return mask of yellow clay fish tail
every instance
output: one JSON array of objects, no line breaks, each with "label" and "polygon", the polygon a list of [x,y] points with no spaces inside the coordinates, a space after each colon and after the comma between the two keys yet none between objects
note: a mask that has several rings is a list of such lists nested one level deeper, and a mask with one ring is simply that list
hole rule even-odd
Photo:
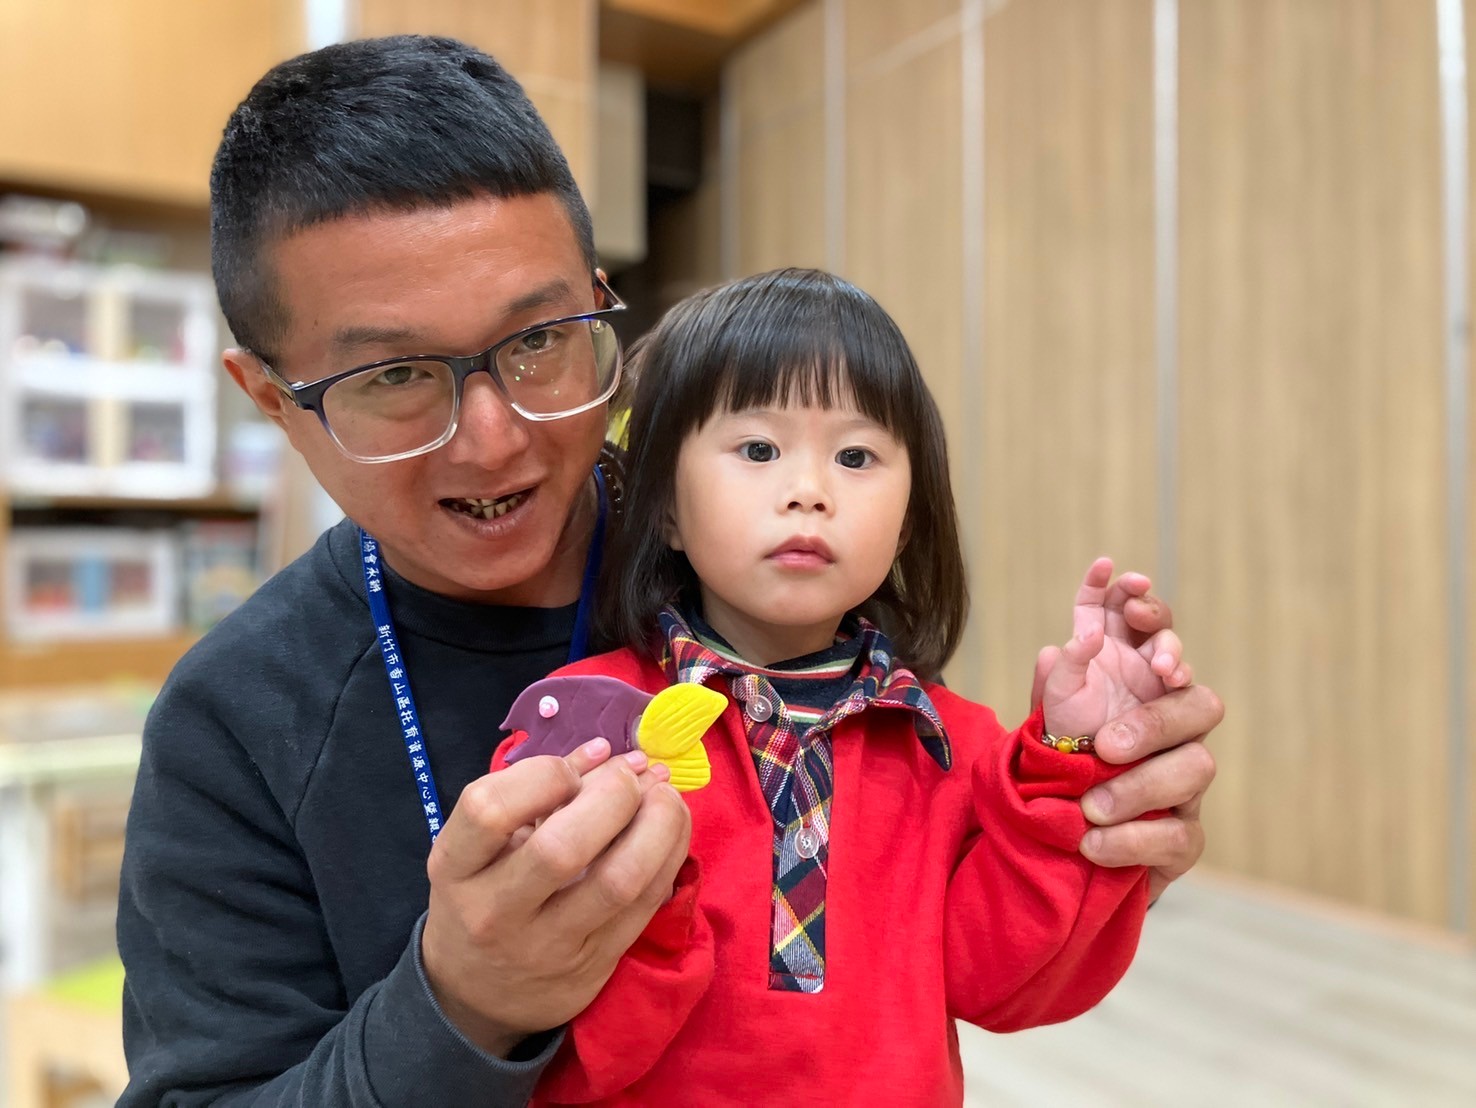
[{"label": "yellow clay fish tail", "polygon": [[710,782],[712,768],[700,739],[727,705],[727,698],[719,692],[697,684],[679,684],[663,690],[655,696],[642,715],[637,728],[636,742],[652,761],[666,764],[672,772],[672,784],[680,791],[692,791]]}]

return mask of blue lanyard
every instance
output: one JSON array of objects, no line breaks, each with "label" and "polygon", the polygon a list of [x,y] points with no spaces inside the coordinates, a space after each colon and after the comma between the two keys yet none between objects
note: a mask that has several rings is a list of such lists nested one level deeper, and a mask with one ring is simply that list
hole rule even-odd
[{"label": "blue lanyard", "polygon": [[[383,583],[383,570],[377,541],[361,529],[359,533],[366,594],[415,783],[433,844],[441,830],[446,814],[442,808],[424,742],[418,714]],[[597,517],[591,545],[586,559],[569,655],[570,663],[584,657],[588,651],[588,639],[595,587],[598,580],[607,509],[607,495],[603,476],[597,466],[594,473],[597,491]]]}]

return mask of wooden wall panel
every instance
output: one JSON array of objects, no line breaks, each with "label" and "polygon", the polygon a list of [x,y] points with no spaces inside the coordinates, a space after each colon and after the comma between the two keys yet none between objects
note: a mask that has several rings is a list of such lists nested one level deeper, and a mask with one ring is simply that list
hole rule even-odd
[{"label": "wooden wall panel", "polygon": [[965,408],[961,366],[964,352],[962,279],[964,258],[961,235],[963,191],[961,142],[961,45],[957,35],[919,53],[897,52],[898,63],[886,68],[847,59],[845,165],[844,275],[875,297],[895,319],[910,344],[944,417],[954,480],[962,486],[972,478],[969,447],[974,431],[974,415]]},{"label": "wooden wall panel", "polygon": [[749,274],[789,265],[826,267],[824,204],[824,119],[818,108],[770,124],[744,137],[737,177],[740,211],[736,257],[736,273]]},{"label": "wooden wall panel", "polygon": [[[1120,566],[1153,574],[1157,547],[1156,379],[1154,349],[1151,0],[1086,5],[1072,0],[1035,0],[1001,8],[985,26],[984,381],[974,485],[960,495],[961,510],[977,514],[983,549],[974,569],[974,620],[980,623],[986,665],[971,686],[1007,720],[1019,719],[1028,708],[1029,676],[1037,649],[1070,635],[1070,602],[1086,566],[1096,554],[1111,553]],[[1208,632],[1190,627],[1195,644]]]},{"label": "wooden wall panel", "polygon": [[205,208],[210,166],[228,116],[267,68],[302,50],[305,32],[300,4],[281,0],[223,0],[205,5],[189,0],[133,0],[126,4],[81,0],[5,0],[0,3],[0,179],[47,189],[71,190]]},{"label": "wooden wall panel", "polygon": [[1445,637],[1440,213],[1434,5],[1389,0],[1202,0],[1181,10],[1182,436],[1180,611],[1202,673],[1230,704],[1228,720],[1215,737],[1222,773],[1207,805],[1210,863],[1430,923],[1445,923],[1447,675],[1439,662]]},{"label": "wooden wall panel", "polygon": [[739,51],[727,67],[725,90],[731,98],[736,144],[732,183],[736,188],[734,275],[750,274],[786,265],[826,266],[826,158],[824,92],[824,28],[822,3],[813,1]]},{"label": "wooden wall panel", "polygon": [[400,33],[440,34],[460,38],[492,54],[519,79],[563,149],[587,202],[594,202],[596,141],[594,98],[597,80],[597,9],[595,0],[356,0],[355,34],[366,37]]},{"label": "wooden wall panel", "polygon": [[[1465,753],[1468,769],[1465,794],[1467,811],[1466,828],[1453,827],[1453,835],[1464,835],[1467,863],[1465,886],[1468,937],[1476,942],[1476,388],[1470,388],[1465,423],[1467,462],[1467,529],[1463,554],[1468,603],[1464,613],[1466,653],[1464,667],[1450,675],[1465,695]],[[1466,305],[1468,318],[1476,318],[1476,222],[1469,219],[1470,213],[1476,213],[1476,86],[1472,65],[1476,55],[1476,0],[1467,0],[1463,3],[1467,78],[1467,150],[1468,272],[1471,276],[1471,298]],[[1476,338],[1467,343],[1468,381],[1476,378]]]},{"label": "wooden wall panel", "polygon": [[[1452,829],[1447,775],[1451,682],[1476,716],[1476,681],[1445,664],[1449,619],[1460,618],[1476,659],[1476,588],[1467,613],[1451,613],[1446,558],[1439,116],[1434,2],[1395,0],[1185,0],[1180,7],[1178,131],[1179,245],[1176,453],[1175,609],[1194,664],[1230,705],[1214,741],[1222,772],[1207,806],[1208,864],[1436,926],[1447,926]],[[844,192],[806,205],[804,220],[781,225],[796,201],[764,204],[762,189],[813,191],[817,163],[784,182],[747,169],[739,203],[756,253],[816,249],[814,231],[844,205],[844,273],[880,297],[914,344],[947,416],[961,503],[981,541],[971,560],[980,646],[949,677],[1011,718],[1022,714],[1033,652],[1067,633],[1067,601],[1086,560],[1101,551],[1153,574],[1162,544],[1154,283],[1153,0],[1033,0],[984,5],[983,243],[962,242],[967,183],[961,129],[971,110],[956,1],[846,0],[842,12],[844,143],[828,152],[844,158]],[[823,128],[826,91],[816,64],[827,28],[813,6],[791,52],[751,56],[743,79],[771,93],[771,117]],[[982,376],[968,380],[964,279],[983,264]],[[739,144],[773,169],[783,130],[771,123]],[[1470,413],[1472,530],[1465,556],[1476,581],[1476,396]],[[819,122],[804,114],[819,96]]]},{"label": "wooden wall panel", "polygon": [[725,67],[725,90],[731,95],[737,108],[740,131],[749,131],[787,115],[819,107],[825,91],[825,46],[824,5],[822,0],[810,0],[802,8],[738,50]]},{"label": "wooden wall panel", "polygon": [[889,0],[843,0],[844,34],[843,38],[847,67],[854,73],[876,62],[884,55],[924,36],[935,40],[954,37],[958,30],[957,21],[961,7],[960,0],[911,0],[903,5]]}]

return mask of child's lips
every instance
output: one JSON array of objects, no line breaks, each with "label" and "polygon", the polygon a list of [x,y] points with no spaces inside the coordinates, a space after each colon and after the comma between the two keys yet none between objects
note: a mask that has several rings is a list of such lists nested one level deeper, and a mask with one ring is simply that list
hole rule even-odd
[{"label": "child's lips", "polygon": [[802,566],[820,566],[832,564],[835,559],[832,551],[825,542],[817,537],[795,537],[783,543],[768,555],[768,559],[783,565]]}]

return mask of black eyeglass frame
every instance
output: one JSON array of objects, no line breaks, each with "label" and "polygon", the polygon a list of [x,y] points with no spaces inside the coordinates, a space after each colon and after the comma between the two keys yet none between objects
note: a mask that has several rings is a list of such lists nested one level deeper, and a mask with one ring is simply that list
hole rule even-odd
[{"label": "black eyeglass frame", "polygon": [[[615,366],[610,381],[600,396],[568,410],[555,413],[537,413],[526,410],[512,397],[497,368],[496,357],[502,348],[539,331],[571,323],[607,318],[626,309],[626,305],[598,272],[594,279],[594,288],[604,297],[607,308],[550,319],[518,330],[479,352],[468,356],[421,354],[389,358],[358,366],[312,382],[290,383],[258,354],[256,360],[270,381],[299,409],[314,412],[329,437],[344,455],[355,461],[376,464],[402,460],[431,452],[448,443],[457,431],[465,381],[473,373],[486,371],[510,407],[522,417],[535,422],[548,422],[581,414],[609,400],[619,386],[623,369],[623,349],[616,334]],[[363,457],[352,452],[338,439],[323,408],[323,397],[332,386],[350,377],[370,371],[415,362],[437,362],[451,367],[453,379],[453,407],[446,431],[438,438],[425,446],[386,457]]]}]

